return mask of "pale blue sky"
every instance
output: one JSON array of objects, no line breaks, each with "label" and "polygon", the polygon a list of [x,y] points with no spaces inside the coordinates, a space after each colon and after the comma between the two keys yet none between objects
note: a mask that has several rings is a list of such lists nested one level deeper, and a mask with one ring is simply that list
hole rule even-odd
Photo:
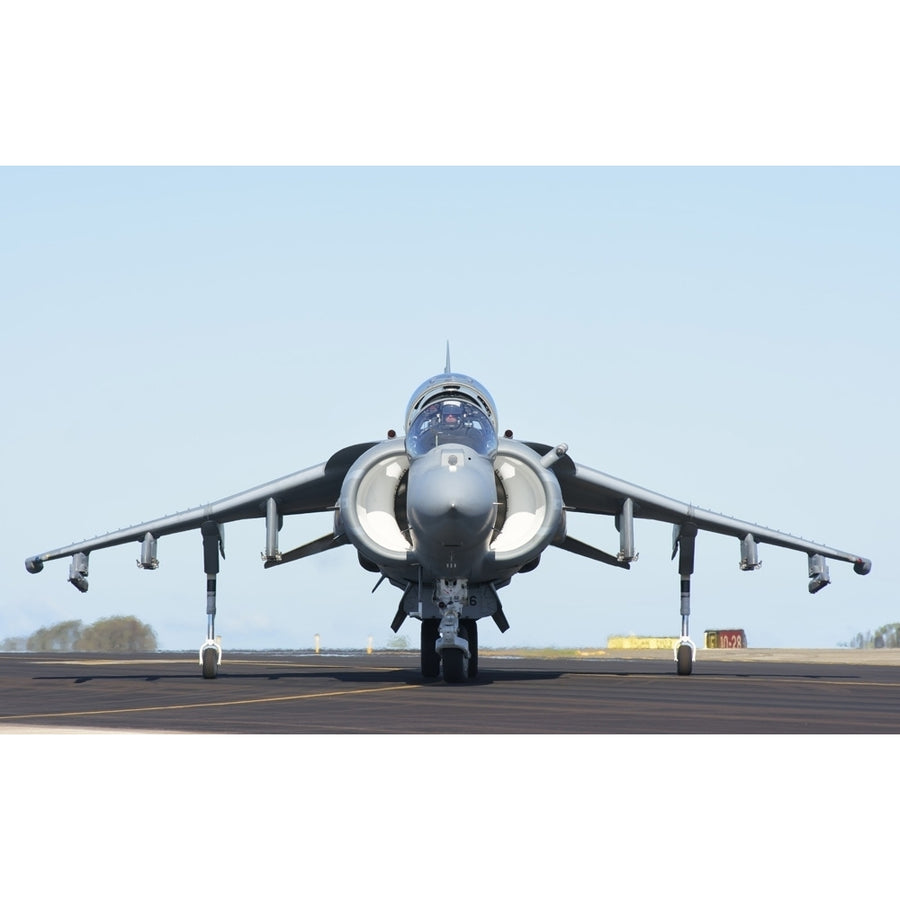
[{"label": "pale blue sky", "polygon": [[[864,579],[834,562],[831,586],[814,597],[807,594],[806,556],[763,546],[760,571],[740,573],[737,541],[700,535],[691,630],[741,626],[752,646],[833,646],[900,617],[898,581],[892,562],[899,480],[895,475],[900,174],[894,169],[566,168],[22,169],[0,168],[0,248],[5,318],[0,356],[7,397],[0,637],[24,635],[61,619],[133,614],[155,627],[162,647],[195,649],[205,636],[205,590],[198,535],[161,539],[158,572],[137,571],[137,545],[94,553],[86,596],[67,585],[65,560],[31,577],[22,565],[25,556],[224,496],[321,461],[341,446],[399,431],[410,391],[442,368],[448,339],[455,368],[483,381],[498,403],[501,425],[524,439],[568,443],[574,459],[662,493],[870,557],[874,571]],[[217,624],[226,648],[309,647],[318,632],[325,646],[384,645],[400,594],[361,569],[350,547],[268,572],[262,570],[263,522],[228,525]],[[604,645],[610,633],[675,634],[679,626],[678,579],[670,554],[670,526],[638,522],[639,561],[626,574],[550,548],[536,572],[518,577],[500,594],[512,628],[504,636],[487,624],[484,645]],[[618,540],[610,521],[571,515],[569,534],[611,550]],[[288,519],[280,542],[285,549],[330,530],[329,516]],[[417,622],[407,621],[400,633],[418,644]]]}]

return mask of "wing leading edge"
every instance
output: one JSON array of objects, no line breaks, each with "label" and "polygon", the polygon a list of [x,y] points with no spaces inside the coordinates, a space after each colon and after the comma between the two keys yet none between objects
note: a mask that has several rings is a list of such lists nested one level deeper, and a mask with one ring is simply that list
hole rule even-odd
[{"label": "wing leading edge", "polygon": [[152,539],[201,528],[206,522],[214,522],[220,526],[225,523],[253,518],[263,518],[270,514],[270,501],[274,501],[277,516],[327,511],[335,509],[344,477],[351,466],[374,442],[345,447],[330,457],[328,461],[210,503],[35,555],[26,559],[26,567],[31,574],[40,571],[45,562],[147,539],[148,535]]},{"label": "wing leading edge", "polygon": [[[605,473],[577,463],[567,456],[553,467],[561,487],[566,510],[622,517],[625,502],[630,500],[633,517],[667,522],[677,527],[691,524],[701,530],[738,538],[742,543],[742,568],[756,568],[753,544],[763,543],[852,564],[857,574],[867,574],[871,569],[871,561],[859,555],[810,541],[796,536],[731,517],[676,500]],[[530,444],[536,451],[543,454],[549,449],[548,445]]]}]

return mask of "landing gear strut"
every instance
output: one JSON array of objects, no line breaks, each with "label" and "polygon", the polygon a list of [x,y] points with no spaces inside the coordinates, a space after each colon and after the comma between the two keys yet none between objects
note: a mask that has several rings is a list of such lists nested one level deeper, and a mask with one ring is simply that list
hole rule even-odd
[{"label": "landing gear strut", "polygon": [[690,580],[694,566],[695,541],[698,529],[693,523],[689,522],[675,527],[673,555],[678,551],[679,559],[679,571],[681,591],[681,636],[675,650],[675,658],[678,676],[690,675],[696,654],[696,646],[689,636],[690,596]]},{"label": "landing gear strut", "polygon": [[199,659],[204,679],[215,679],[221,660],[221,648],[215,639],[216,589],[217,575],[219,568],[219,555],[222,543],[222,537],[219,525],[214,522],[204,522],[201,528],[203,542],[204,568],[207,579],[207,639],[201,647],[199,653]]}]

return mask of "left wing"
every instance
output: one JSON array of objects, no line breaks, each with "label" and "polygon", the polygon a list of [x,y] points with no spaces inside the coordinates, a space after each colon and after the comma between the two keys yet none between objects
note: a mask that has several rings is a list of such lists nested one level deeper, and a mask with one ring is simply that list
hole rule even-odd
[{"label": "left wing", "polygon": [[[634,558],[630,521],[635,517],[672,523],[675,527],[673,558],[677,549],[679,532],[683,527],[693,525],[697,529],[735,537],[741,541],[741,567],[746,569],[759,567],[755,544],[763,543],[807,553],[810,557],[811,593],[827,584],[827,569],[820,578],[813,577],[813,560],[816,556],[851,563],[858,574],[867,574],[871,569],[871,561],[857,554],[840,550],[681,502],[577,463],[565,454],[553,467],[561,487],[565,509],[572,511],[605,514],[616,517],[621,539],[620,559]],[[551,449],[547,444],[529,444],[532,448],[543,455]]]},{"label": "left wing", "polygon": [[[28,558],[25,563],[28,572],[39,572],[47,561],[82,554],[135,541],[148,541],[154,546],[158,537],[201,528],[208,522],[220,527],[227,522],[268,516],[273,509],[276,516],[333,510],[336,506],[345,474],[360,455],[375,444],[371,442],[343,448],[325,462],[214,502],[39,554]],[[74,570],[69,579],[81,590],[87,590],[87,581]],[[156,562],[148,556],[141,561],[149,568]],[[323,543],[319,550],[327,549]]]}]

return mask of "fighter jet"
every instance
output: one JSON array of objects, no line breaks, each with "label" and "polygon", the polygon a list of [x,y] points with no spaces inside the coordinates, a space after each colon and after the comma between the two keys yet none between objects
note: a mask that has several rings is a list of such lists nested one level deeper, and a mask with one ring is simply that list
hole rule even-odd
[{"label": "fighter jet", "polygon": [[[866,558],[683,503],[575,462],[565,446],[515,440],[509,430],[500,435],[496,405],[487,390],[471,377],[451,371],[448,347],[445,372],[427,380],[414,391],[405,412],[405,437],[388,431],[387,439],[344,447],[323,463],[200,507],[29,557],[24,563],[28,572],[37,574],[50,559],[71,558],[68,581],[82,592],[88,589],[88,559],[91,552],[130,542],[140,542],[139,568],[152,570],[158,567],[157,547],[160,537],[190,530],[200,530],[206,579],[207,637],[198,654],[203,678],[216,678],[223,654],[215,638],[216,590],[220,554],[224,559],[224,524],[254,517],[265,521],[264,567],[270,568],[349,544],[356,550],[360,565],[400,590],[401,596],[391,627],[396,632],[408,617],[421,622],[421,676],[457,684],[478,677],[478,621],[490,617],[502,633],[509,627],[498,593],[516,575],[535,570],[547,548],[554,547],[627,570],[636,560],[634,519],[651,519],[673,524],[672,559],[679,558],[681,632],[673,654],[678,675],[691,674],[697,651],[688,631],[695,541],[699,530],[732,536],[738,540],[740,570],[759,569],[759,543],[807,553],[811,594],[830,584],[827,559],[850,563],[857,574],[868,574],[872,563]],[[293,550],[279,550],[279,533],[285,516],[333,510],[333,532]],[[620,539],[617,552],[607,552],[567,535],[567,514],[580,512],[612,516]]]}]

